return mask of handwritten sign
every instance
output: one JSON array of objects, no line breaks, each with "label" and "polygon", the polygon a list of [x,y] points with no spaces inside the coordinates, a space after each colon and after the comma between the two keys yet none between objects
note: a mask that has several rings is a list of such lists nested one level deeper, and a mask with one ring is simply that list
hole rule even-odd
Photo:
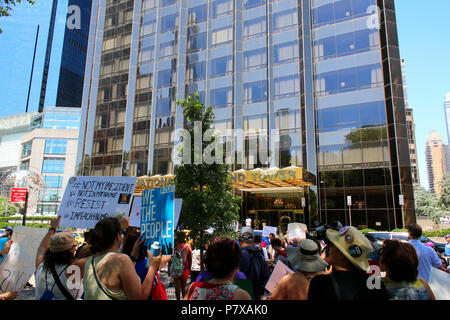
[{"label": "handwritten sign", "polygon": [[158,241],[160,243],[163,256],[164,255],[171,254],[174,242],[174,185],[165,187],[153,189],[147,189],[142,192],[141,219],[141,235],[144,235],[144,240],[147,247],[150,247],[154,241]]},{"label": "handwritten sign", "polygon": [[4,261],[0,265],[0,293],[21,291],[32,276],[35,271],[35,262],[37,250],[43,238],[49,229],[39,228],[34,228],[22,226],[15,226],[12,238],[13,243],[9,252]]},{"label": "handwritten sign", "polygon": [[263,230],[262,236],[265,237],[269,237],[269,236],[272,232],[275,236],[277,233],[277,227],[265,226],[264,225]]},{"label": "handwritten sign", "polygon": [[97,177],[82,176],[78,177],[71,177],[67,185],[59,210],[58,215],[62,217],[60,225],[64,227],[94,229],[97,222],[107,217],[120,215],[127,216],[130,209],[131,201],[131,195],[133,194],[136,182],[136,177]]},{"label": "handwritten sign", "polygon": [[291,269],[282,262],[279,260],[275,266],[271,276],[268,281],[265,288],[270,292],[273,293],[273,292],[277,285],[281,280],[284,276],[295,273]]}]

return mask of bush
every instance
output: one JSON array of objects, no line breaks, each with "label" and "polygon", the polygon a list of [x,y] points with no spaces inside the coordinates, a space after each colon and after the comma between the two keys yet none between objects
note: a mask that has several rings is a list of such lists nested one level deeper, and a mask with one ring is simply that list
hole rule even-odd
[{"label": "bush", "polygon": [[363,229],[358,231],[360,231],[360,232],[364,234],[370,232],[379,232],[377,230],[371,229]]},{"label": "bush", "polygon": [[427,232],[423,232],[423,235],[427,237],[444,237],[448,234],[450,234],[450,229],[446,229],[442,230]]}]

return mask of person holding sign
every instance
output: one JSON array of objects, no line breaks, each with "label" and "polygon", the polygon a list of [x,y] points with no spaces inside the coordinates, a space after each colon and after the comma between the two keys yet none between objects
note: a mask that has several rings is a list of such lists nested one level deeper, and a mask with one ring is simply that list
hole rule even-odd
[{"label": "person holding sign", "polygon": [[78,245],[72,233],[73,232],[62,232],[56,233],[56,230],[59,226],[61,215],[52,220],[48,232],[42,240],[37,252],[35,264],[36,264],[36,300],[80,300],[83,293],[81,282],[82,265],[87,260],[81,259],[74,261],[74,255]]},{"label": "person holding sign", "polygon": [[97,223],[94,230],[91,240],[91,249],[94,254],[87,261],[85,267],[85,274],[83,280],[86,300],[143,300],[147,299],[152,289],[153,280],[157,269],[159,268],[161,261],[161,254],[157,257],[153,257],[150,251],[148,251],[149,262],[149,266],[147,274],[142,284],[138,275],[136,272],[134,264],[128,255],[119,253],[118,252],[122,242],[121,235],[121,226],[119,220],[113,217],[107,217]]}]

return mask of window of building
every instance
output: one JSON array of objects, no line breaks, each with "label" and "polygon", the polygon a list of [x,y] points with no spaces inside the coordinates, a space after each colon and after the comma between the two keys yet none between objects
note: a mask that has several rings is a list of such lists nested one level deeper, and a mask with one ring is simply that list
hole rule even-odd
[{"label": "window of building", "polygon": [[232,56],[227,56],[223,57],[217,58],[211,61],[211,77],[217,77],[224,76],[232,72],[233,68],[233,61]]},{"label": "window of building", "polygon": [[163,33],[175,30],[177,28],[178,24],[178,14],[173,14],[171,15],[163,16],[161,19],[161,33]]},{"label": "window of building", "polygon": [[204,80],[206,75],[206,65],[205,61],[201,61],[201,62],[194,63],[190,63],[187,65],[186,72],[186,80],[189,81],[195,81]]},{"label": "window of building", "polygon": [[62,188],[63,180],[63,176],[44,176],[45,185],[43,186],[46,188],[58,188],[58,189]]},{"label": "window of building", "polygon": [[62,174],[64,173],[65,159],[63,158],[44,158],[43,164],[42,173],[58,173]]},{"label": "window of building", "polygon": [[23,144],[22,149],[22,158],[24,158],[30,156],[32,148],[32,141],[30,141]]},{"label": "window of building", "polygon": [[252,103],[266,101],[267,99],[267,81],[265,80],[261,80],[263,81],[258,81],[244,84],[244,102],[247,103]]},{"label": "window of building", "polygon": [[299,94],[300,86],[300,82],[299,75],[292,75],[290,76],[277,78],[274,80],[275,92],[274,97],[277,98],[283,98],[287,97],[296,96]]},{"label": "window of building", "polygon": [[224,87],[226,88],[221,88],[212,90],[210,91],[211,101],[212,106],[215,108],[225,107],[231,105],[233,100],[232,97],[232,88],[230,87]]},{"label": "window of building", "polygon": [[172,85],[172,70],[170,69],[166,69],[168,70],[163,70],[159,71],[158,76],[158,88],[169,87]]},{"label": "window of building", "polygon": [[250,70],[259,68],[263,68],[267,66],[267,53],[265,47],[260,49],[253,50],[244,52],[244,69],[246,70]]},{"label": "window of building", "polygon": [[279,31],[297,26],[298,21],[298,17],[297,8],[293,8],[295,9],[292,9],[273,14],[274,31]]},{"label": "window of building", "polygon": [[166,57],[173,56],[175,53],[174,43],[173,41],[169,41],[167,42],[161,43],[159,47],[160,47],[160,51],[159,52],[160,58],[164,58]]},{"label": "window of building", "polygon": [[30,160],[25,160],[27,161],[22,161],[20,165],[20,170],[29,170]]},{"label": "window of building", "polygon": [[244,27],[244,38],[250,38],[258,36],[260,36],[266,33],[266,18],[264,17],[260,17],[252,20],[246,21],[245,20]]},{"label": "window of building", "polygon": [[244,5],[246,9],[247,9],[255,7],[260,6],[266,3],[266,0],[245,0]]},{"label": "window of building", "polygon": [[298,47],[298,41],[291,41],[293,42],[289,42],[280,44],[274,46],[274,63],[278,64],[287,63],[297,60],[299,56]]},{"label": "window of building", "polygon": [[46,139],[45,150],[45,154],[66,154],[67,148],[67,140],[65,139]]},{"label": "window of building", "polygon": [[193,29],[189,29],[187,42],[188,48],[187,48],[189,52],[199,51],[200,50],[204,50],[206,47],[206,32],[200,33],[196,33],[191,30]]},{"label": "window of building", "polygon": [[223,29],[217,30],[212,32],[212,38],[211,42],[213,46],[223,45],[224,44],[233,40],[233,31],[232,26],[230,26]]},{"label": "window of building", "polygon": [[188,22],[191,23],[200,23],[206,21],[207,15],[207,8],[206,4],[192,8],[189,8],[189,18]]},{"label": "window of building", "polygon": [[233,1],[231,0],[214,0],[212,4],[212,18],[214,19],[218,17],[219,16],[228,14],[232,13],[233,7]]}]

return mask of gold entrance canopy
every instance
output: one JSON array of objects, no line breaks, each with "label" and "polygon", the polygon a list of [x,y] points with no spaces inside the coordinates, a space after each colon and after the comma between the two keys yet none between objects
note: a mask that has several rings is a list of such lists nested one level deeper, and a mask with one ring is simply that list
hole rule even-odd
[{"label": "gold entrance canopy", "polygon": [[272,188],[285,188],[300,187],[313,186],[314,184],[310,174],[307,171],[300,167],[291,166],[283,169],[278,168],[262,169],[259,168],[251,170],[244,170],[242,169],[231,173],[232,178],[233,180],[234,188],[239,189],[249,189]]},{"label": "gold entrance canopy", "polygon": [[[229,173],[233,181],[233,187],[236,189],[249,189],[272,188],[287,188],[313,186],[314,182],[313,175],[300,167],[293,166],[281,169],[277,168],[246,170],[240,170]],[[135,194],[140,195],[144,189],[158,188],[174,184],[175,176],[171,174],[163,176],[158,175],[154,176],[145,176],[139,177],[135,189]]]}]

